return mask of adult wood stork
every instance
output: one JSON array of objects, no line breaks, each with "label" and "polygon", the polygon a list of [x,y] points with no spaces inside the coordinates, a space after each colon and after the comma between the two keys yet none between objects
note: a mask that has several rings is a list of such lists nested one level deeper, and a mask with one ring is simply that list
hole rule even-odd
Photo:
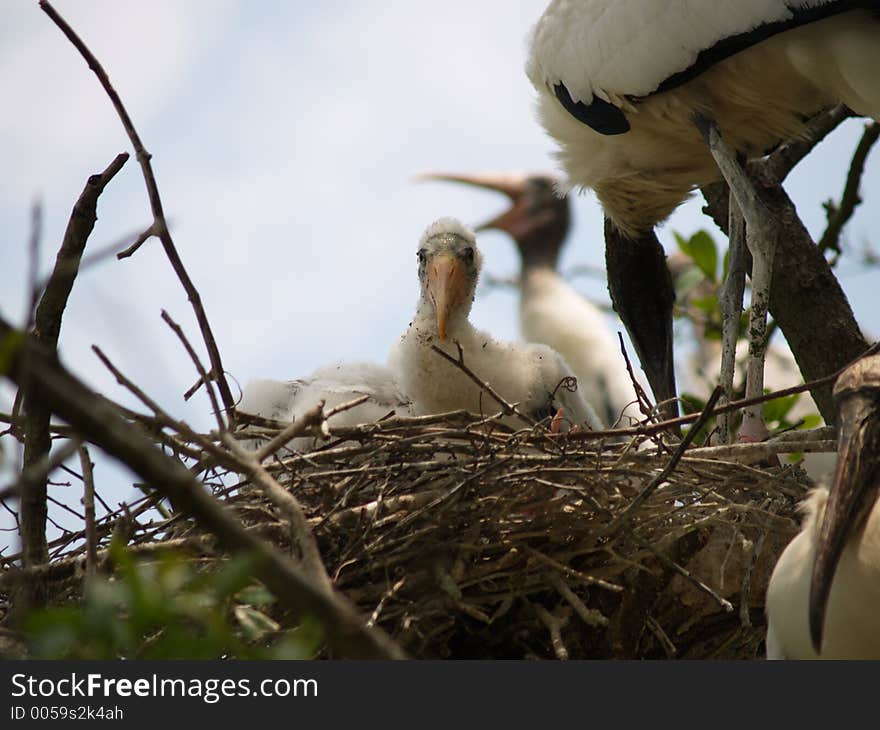
[{"label": "adult wood stork", "polygon": [[804,505],[806,517],[801,531],[783,552],[771,576],[766,599],[768,621],[767,658],[880,659],[880,488],[880,356],[875,355],[856,362],[838,378],[834,391],[839,410],[838,462],[831,490],[819,489],[814,491]]},{"label": "adult wood stork", "polygon": [[[397,374],[402,390],[411,400],[417,415],[464,409],[474,413],[492,414],[500,410],[499,404],[461,369],[434,351],[434,345],[458,360],[460,346],[462,361],[479,379],[490,386],[509,404],[517,404],[521,413],[534,420],[541,420],[561,410],[568,423],[600,428],[601,424],[593,409],[572,385],[572,372],[561,356],[546,345],[501,342],[470,324],[469,317],[481,266],[481,259],[474,233],[454,218],[442,218],[430,225],[421,238],[418,250],[418,272],[421,289],[415,317],[392,351],[389,364]],[[523,428],[524,422],[513,415],[505,419],[513,428]]]},{"label": "adult wood stork", "polygon": [[[672,361],[671,310],[674,295],[661,247],[653,231],[696,187],[719,178],[717,144],[711,153],[694,119],[712,120],[730,149],[743,157],[761,155],[785,139],[801,134],[808,117],[840,101],[859,113],[880,119],[880,17],[880,0],[693,0],[553,0],[534,29],[527,72],[539,93],[539,117],[559,146],[558,157],[567,173],[569,185],[592,188],[606,211],[606,257],[611,298],[633,341],[658,401],[675,395]],[[751,190],[731,184],[748,218],[743,199],[753,195]],[[723,174],[730,181],[735,162]]]},{"label": "adult wood stork", "polygon": [[458,182],[496,191],[506,195],[513,205],[508,209],[476,230],[496,229],[508,233],[516,244],[521,260],[519,311],[520,331],[526,341],[546,344],[559,352],[574,372],[585,400],[594,406],[605,423],[615,424],[621,417],[639,419],[641,415],[635,403],[635,393],[616,339],[607,325],[605,317],[598,307],[576,292],[558,273],[559,257],[569,231],[570,207],[567,197],[557,193],[559,181],[551,175],[502,173],[465,174],[423,174],[420,179]]},{"label": "adult wood stork", "polygon": [[[402,394],[393,371],[383,365],[355,362],[338,362],[318,369],[306,377],[289,381],[258,379],[248,381],[236,410],[244,413],[279,421],[293,421],[323,400],[325,412],[366,395],[365,401],[351,408],[332,415],[328,420],[329,428],[373,422],[389,415],[411,415],[410,401]],[[308,449],[316,444],[315,437],[301,437],[292,440],[287,447],[297,451]]]}]

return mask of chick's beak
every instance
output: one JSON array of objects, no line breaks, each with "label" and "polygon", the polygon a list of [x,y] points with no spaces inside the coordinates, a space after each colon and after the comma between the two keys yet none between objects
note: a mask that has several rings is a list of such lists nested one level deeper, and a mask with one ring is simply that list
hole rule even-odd
[{"label": "chick's beak", "polygon": [[467,291],[467,281],[463,265],[456,257],[448,255],[438,255],[431,260],[428,269],[428,279],[427,284],[428,292],[434,304],[437,321],[438,336],[442,342],[447,338],[447,324],[450,314],[464,301]]},{"label": "chick's beak", "polygon": [[839,407],[838,461],[817,543],[810,588],[809,607],[809,619],[811,639],[817,654],[821,648],[825,615],[829,596],[838,562],[850,536],[859,529],[876,501],[880,478],[875,460],[877,447],[880,442],[880,416],[877,412],[876,400],[867,394],[855,392],[848,394]]}]

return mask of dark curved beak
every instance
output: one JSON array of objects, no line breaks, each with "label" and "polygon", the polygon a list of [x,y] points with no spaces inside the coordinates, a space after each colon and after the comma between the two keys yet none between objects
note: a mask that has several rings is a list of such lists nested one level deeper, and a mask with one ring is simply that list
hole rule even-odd
[{"label": "dark curved beak", "polygon": [[455,182],[501,193],[508,197],[512,204],[510,208],[494,218],[473,228],[478,232],[493,229],[510,232],[522,216],[522,212],[519,205],[528,189],[527,184],[528,176],[524,174],[512,173],[497,173],[488,172],[469,174],[445,173],[426,173],[415,176],[414,181],[436,181]]},{"label": "dark curved beak", "polygon": [[809,620],[811,639],[817,654],[821,649],[827,604],[837,565],[847,542],[861,530],[877,499],[880,488],[880,390],[876,381],[880,381],[880,358],[864,358],[842,374],[835,389],[835,396],[838,401],[838,460],[833,483],[826,506],[817,542],[809,594]]}]

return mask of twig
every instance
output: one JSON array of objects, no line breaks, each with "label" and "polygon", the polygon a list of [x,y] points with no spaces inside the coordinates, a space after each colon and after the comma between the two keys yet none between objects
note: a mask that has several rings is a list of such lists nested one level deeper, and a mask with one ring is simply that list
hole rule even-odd
[{"label": "twig", "polygon": [[481,379],[464,363],[463,351],[459,343],[455,342],[459,355],[457,359],[453,357],[434,344],[431,345],[432,350],[458,368],[479,387],[493,398],[501,407],[505,415],[515,415],[532,428],[538,424],[535,420],[519,411],[517,407],[509,403],[503,398],[487,383]]},{"label": "twig", "polygon": [[635,392],[640,411],[646,418],[650,418],[654,412],[654,407],[644,390],[636,378],[629,358],[626,350],[622,334],[619,330],[617,333],[621,352],[624,358],[627,371]]},{"label": "twig", "polygon": [[561,597],[565,599],[587,626],[594,628],[599,628],[609,625],[609,620],[600,611],[587,607],[558,574],[554,574],[549,580],[559,593]]},{"label": "twig", "polygon": [[282,488],[253,455],[242,449],[228,433],[223,433],[222,438],[224,443],[239,461],[253,481],[270,501],[276,505],[288,523],[292,543],[298,546],[304,570],[314,582],[329,594],[333,591],[332,583],[322,560],[318,546],[302,507],[297,499],[289,492]]},{"label": "twig", "polygon": [[[209,439],[193,430],[186,422],[174,419],[140,388],[125,376],[109,359],[98,346],[93,345],[92,349],[106,367],[114,376],[119,384],[128,390],[154,413],[159,422],[159,426],[165,426],[175,430],[184,438],[196,444],[227,468],[235,468],[235,464],[228,459],[225,451],[217,446]],[[160,438],[162,433],[157,434]]]},{"label": "twig", "polygon": [[624,510],[601,531],[603,535],[613,534],[623,527],[641,506],[668,477],[674,470],[692,441],[711,416],[715,405],[722,392],[720,386],[716,386],[699,417],[684,437],[664,468],[650,481]]},{"label": "twig", "polygon": [[[55,267],[37,306],[34,318],[34,336],[52,351],[56,350],[64,311],[77,274],[80,260],[96,220],[97,201],[106,186],[120,170],[128,158],[127,152],[116,157],[104,171],[90,177],[74,206],[56,260]],[[45,479],[27,482],[27,487],[21,495],[20,513],[21,521],[21,535],[25,565],[33,565],[49,559],[45,533],[47,515]],[[22,385],[25,409],[23,465],[25,469],[40,460],[49,453],[51,442],[49,427],[50,413],[42,407],[29,379],[25,378]]]},{"label": "twig", "polygon": [[[221,433],[227,429],[223,419],[223,413],[219,406],[213,387],[201,361],[182,329],[170,316],[164,308],[161,312],[161,317],[169,326],[181,342],[192,361],[200,377],[205,384],[214,414],[217,420],[218,428]],[[229,417],[233,418],[233,414],[230,410]]]},{"label": "twig", "polygon": [[807,124],[803,134],[782,144],[768,156],[762,160],[753,164],[758,167],[763,175],[779,183],[783,182],[791,170],[805,157],[832,131],[853,114],[845,105],[840,104],[813,117]]},{"label": "twig", "polygon": [[[851,361],[829,375],[795,386],[782,389],[754,398],[739,399],[713,409],[708,416],[714,416],[735,411],[751,405],[767,402],[827,385],[833,384],[841,373],[854,363],[863,358],[880,352],[880,341],[868,348]],[[667,420],[651,425],[642,425],[626,428],[590,431],[580,431],[568,434],[568,440],[583,440],[604,439],[621,436],[652,436],[676,426],[686,425],[701,419],[705,411]]]},{"label": "twig", "polygon": [[637,537],[633,536],[636,543],[650,552],[662,562],[670,568],[674,570],[690,582],[701,591],[713,598],[725,612],[733,612],[733,605],[726,599],[700,580],[689,571],[678,563],[662,553],[652,545],[642,540]]},{"label": "twig", "polygon": [[15,481],[0,491],[0,500],[6,499],[13,496],[19,496],[27,491],[33,483],[45,483],[50,474],[77,451],[81,444],[79,439],[73,438],[66,444],[57,449],[54,454],[47,453],[38,461],[23,469]]},{"label": "twig", "polygon": [[874,122],[867,125],[852,157],[840,203],[837,207],[829,201],[825,206],[828,213],[828,224],[817,245],[822,254],[830,249],[839,253],[840,249],[839,239],[842,230],[851,217],[858,205],[862,202],[859,196],[859,189],[865,164],[868,154],[880,135],[880,123]]},{"label": "twig", "polygon": [[646,620],[646,624],[648,628],[654,635],[660,643],[669,659],[674,658],[677,654],[677,649],[675,645],[657,621],[652,616],[648,616]]},{"label": "twig", "polygon": [[568,622],[568,616],[562,617],[552,614],[539,604],[535,603],[533,607],[539,619],[545,626],[548,630],[550,634],[552,646],[557,659],[565,661],[569,658],[569,653],[562,639],[561,630]]},{"label": "twig", "polygon": [[26,322],[25,329],[30,329],[33,324],[33,318],[42,287],[38,285],[40,249],[42,233],[42,204],[39,198],[33,202],[31,213],[31,230],[28,243],[29,263],[28,281],[29,285],[29,297],[25,317]]},{"label": "twig", "polygon": [[[247,531],[228,509],[219,504],[185,466],[157,449],[139,427],[128,422],[117,407],[105,398],[90,390],[64,368],[32,337],[13,329],[0,317],[0,342],[8,351],[10,368],[3,374],[17,383],[26,377],[39,386],[34,392],[47,409],[67,421],[88,439],[125,464],[143,479],[169,498],[176,509],[192,515],[200,525],[217,536],[227,550],[252,554],[255,560],[254,572],[275,595],[281,604],[297,616],[312,615],[322,624],[327,643],[342,655],[367,658],[405,658],[403,650],[381,630],[367,628],[364,620],[348,600],[335,593],[329,594],[311,581],[297,565],[271,545]],[[23,374],[26,361],[28,374]]]},{"label": "twig", "polygon": [[276,436],[256,451],[254,458],[260,463],[284,446],[292,439],[305,434],[320,426],[324,419],[323,414],[323,400],[318,403],[285,428]]},{"label": "twig", "polygon": [[[188,274],[176,249],[167,224],[153,170],[150,162],[151,156],[146,150],[119,96],[111,84],[107,74],[97,59],[66,21],[60,16],[48,0],[40,0],[40,6],[71,42],[86,61],[89,67],[95,74],[111,101],[131,142],[142,170],[154,219],[151,233],[159,237],[165,252],[192,306],[202,334],[225,408],[231,417],[233,412],[234,402],[225,376],[219,351],[198,292]],[[128,254],[132,254],[137,247],[132,247]]]},{"label": "twig", "polygon": [[83,481],[83,497],[86,545],[86,575],[94,574],[97,568],[97,538],[95,526],[94,484],[93,467],[87,447],[82,445],[79,450]]}]

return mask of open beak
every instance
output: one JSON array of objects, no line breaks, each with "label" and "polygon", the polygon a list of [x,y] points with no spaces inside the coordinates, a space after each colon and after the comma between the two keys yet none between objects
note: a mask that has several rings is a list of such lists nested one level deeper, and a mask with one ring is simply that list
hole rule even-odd
[{"label": "open beak", "polygon": [[[828,600],[837,565],[848,540],[861,529],[877,498],[880,487],[880,468],[877,461],[880,456],[880,410],[878,406],[876,385],[862,384],[862,388],[848,389],[839,395],[838,442],[838,460],[833,483],[825,509],[816,548],[809,597],[809,619],[811,639],[816,652],[820,652]],[[847,377],[848,370],[840,378]]]},{"label": "open beak", "polygon": [[414,179],[419,180],[456,182],[501,193],[508,197],[513,204],[510,208],[491,220],[474,227],[474,230],[478,232],[490,229],[502,230],[511,233],[523,216],[522,205],[527,188],[528,177],[524,174],[508,173],[486,173],[464,174],[442,173],[427,173],[418,175]]},{"label": "open beak", "polygon": [[428,292],[434,304],[437,320],[437,327],[439,339],[443,342],[447,336],[447,323],[451,312],[455,310],[464,300],[467,294],[467,281],[464,267],[460,261],[453,256],[441,254],[433,258],[429,263],[427,277],[427,284]]}]

